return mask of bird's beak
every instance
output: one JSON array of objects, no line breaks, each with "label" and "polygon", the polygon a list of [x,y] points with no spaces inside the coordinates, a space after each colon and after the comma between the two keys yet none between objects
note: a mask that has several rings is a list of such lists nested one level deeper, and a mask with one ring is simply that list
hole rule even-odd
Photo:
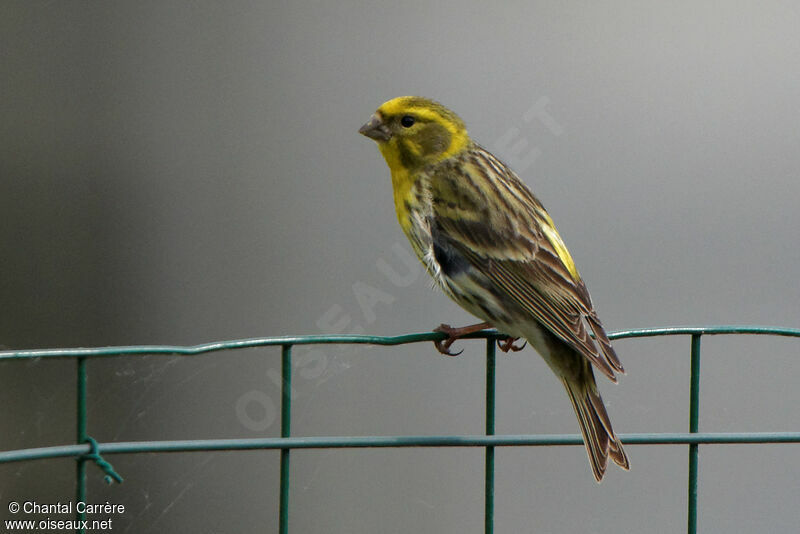
[{"label": "bird's beak", "polygon": [[391,133],[388,127],[383,122],[380,116],[376,113],[371,116],[370,120],[359,129],[359,133],[379,142],[387,142],[391,137]]}]

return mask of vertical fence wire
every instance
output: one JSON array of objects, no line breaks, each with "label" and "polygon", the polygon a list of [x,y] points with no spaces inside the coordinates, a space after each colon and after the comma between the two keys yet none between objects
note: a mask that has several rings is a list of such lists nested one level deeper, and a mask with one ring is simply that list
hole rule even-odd
[{"label": "vertical fence wire", "polygon": [[[77,444],[85,443],[87,439],[87,380],[86,357],[77,357],[77,365],[76,424],[77,428],[76,437]],[[76,466],[76,509],[77,507],[77,502],[86,502],[86,464],[87,460],[82,456],[77,459]],[[80,526],[86,518],[85,512],[76,512],[76,518]],[[85,529],[81,527],[77,530],[80,534],[84,534]]]},{"label": "vertical fence wire", "polygon": [[[693,334],[691,337],[690,370],[690,402],[689,433],[697,433],[699,426],[699,391],[701,334]],[[697,509],[698,461],[699,451],[697,442],[689,445],[688,503],[688,518],[687,533],[696,534],[697,528]]]},{"label": "vertical fence wire", "polygon": [[[495,341],[491,338],[486,340],[487,346],[486,354],[487,358],[486,365],[486,435],[495,435],[495,388],[496,380],[495,376],[496,360]],[[485,453],[485,534],[493,534],[494,528],[494,485],[495,463],[495,446],[486,446]]]},{"label": "vertical fence wire", "polygon": [[[281,388],[282,392],[281,409],[281,438],[287,438],[291,436],[291,388],[292,370],[291,353],[292,345],[282,345],[282,383]],[[289,534],[289,486],[290,464],[290,448],[282,448],[280,454],[280,486],[279,509],[279,534]]]}]

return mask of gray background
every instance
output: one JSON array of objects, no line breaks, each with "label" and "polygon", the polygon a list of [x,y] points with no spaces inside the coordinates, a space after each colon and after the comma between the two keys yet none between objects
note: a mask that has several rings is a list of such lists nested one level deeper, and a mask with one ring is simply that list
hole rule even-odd
[{"label": "gray background", "polygon": [[[474,137],[513,165],[546,205],[569,246],[609,330],[663,325],[736,323],[798,326],[800,114],[800,15],[796,3],[508,3],[488,8],[483,2],[429,3],[307,2],[2,2],[0,13],[0,344],[12,348],[160,343],[188,344],[253,336],[343,331],[388,334],[429,330],[441,322],[464,324],[471,319],[439,293],[413,261],[393,212],[388,170],[373,143],[355,132],[379,104],[395,95],[418,94],[438,99],[462,115]],[[297,435],[473,434],[483,432],[483,344],[463,341],[460,358],[441,358],[431,347],[298,349],[294,430]],[[482,449],[384,450],[297,451],[292,458],[291,524],[293,532],[480,532],[482,527]],[[270,348],[194,358],[148,357],[90,361],[90,433],[100,441],[276,436],[278,351]],[[594,483],[582,448],[503,448],[497,452],[497,532],[677,532],[685,527],[686,449],[678,446],[629,446],[631,473],[612,468],[601,486]],[[127,512],[113,519],[116,532],[271,532],[276,530],[278,454],[263,452],[111,456],[126,483],[108,487],[90,467],[90,499],[125,504]],[[701,429],[709,431],[794,431],[800,426],[797,340],[729,337],[704,340]],[[700,528],[705,532],[792,531],[800,521],[800,451],[788,446],[703,446],[700,467]],[[688,392],[688,338],[619,341],[616,345],[628,372],[618,386],[600,385],[618,432],[686,431]],[[0,363],[0,450],[68,443],[74,439],[74,364],[65,360]],[[578,427],[564,391],[532,350],[498,358],[498,433],[576,433]],[[74,462],[61,460],[0,465],[0,518],[6,519],[8,500],[70,501]]]}]

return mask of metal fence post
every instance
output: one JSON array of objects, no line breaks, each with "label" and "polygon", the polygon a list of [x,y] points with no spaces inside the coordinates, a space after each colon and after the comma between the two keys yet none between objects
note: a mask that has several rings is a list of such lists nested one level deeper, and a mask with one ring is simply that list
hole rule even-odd
[{"label": "metal fence post", "polygon": [[[292,345],[282,345],[282,375],[281,426],[281,438],[290,438],[291,414],[291,384],[292,374],[291,351]],[[290,448],[282,448],[280,455],[280,486],[279,509],[279,534],[288,534],[289,473],[290,469]]]},{"label": "metal fence post", "polygon": [[[487,358],[486,369],[486,435],[495,435],[495,388],[496,380],[495,376],[496,362],[495,340],[491,337],[486,340],[487,346],[486,354]],[[494,446],[488,445],[485,450],[485,534],[492,534],[494,523],[494,493],[495,453]]]},{"label": "metal fence post", "polygon": [[[85,443],[87,439],[87,384],[86,357],[77,357],[77,372],[76,405],[77,411],[76,424],[77,428],[76,439],[78,444]],[[76,459],[76,503],[86,501],[86,458],[82,455]],[[86,518],[85,512],[76,512],[76,518],[80,526]],[[79,528],[78,533],[84,534],[85,528]]]},{"label": "metal fence post", "polygon": [[[690,398],[690,406],[689,433],[697,433],[699,425],[699,394],[701,334],[697,333],[691,335],[691,350]],[[697,443],[691,443],[689,447],[688,501],[688,524],[687,533],[696,534],[697,528],[697,506],[698,460],[699,452]]]}]

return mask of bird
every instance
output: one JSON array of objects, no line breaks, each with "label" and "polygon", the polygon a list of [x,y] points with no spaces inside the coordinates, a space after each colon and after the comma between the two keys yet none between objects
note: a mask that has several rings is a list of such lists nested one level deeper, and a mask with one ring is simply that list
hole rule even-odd
[{"label": "bird", "polygon": [[490,326],[509,336],[501,346],[505,352],[521,350],[514,340],[522,338],[532,345],[564,385],[578,419],[593,475],[598,484],[603,478],[610,458],[624,470],[630,470],[629,460],[613,428],[596,383],[593,367],[613,382],[625,371],[598,317],[585,284],[551,218],[538,199],[509,166],[470,138],[464,122],[457,114],[434,100],[417,96],[402,96],[383,102],[358,132],[375,141],[390,170],[396,216],[416,255],[445,294],[483,322],[457,329],[445,324],[435,330],[447,334],[436,346],[442,353],[455,355],[448,350],[454,341],[467,334]]}]

